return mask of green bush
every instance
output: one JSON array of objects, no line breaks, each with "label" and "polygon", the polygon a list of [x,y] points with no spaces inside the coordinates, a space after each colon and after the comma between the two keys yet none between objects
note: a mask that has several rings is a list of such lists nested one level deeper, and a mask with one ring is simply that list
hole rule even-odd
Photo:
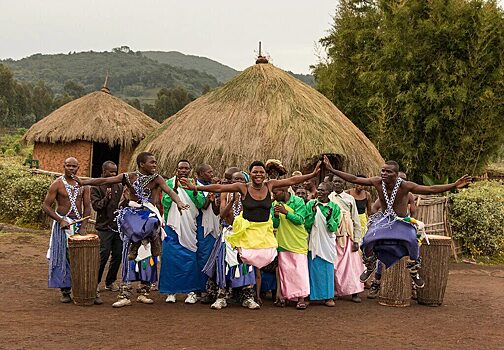
[{"label": "green bush", "polygon": [[35,175],[31,173],[23,166],[16,162],[3,160],[0,164],[0,219],[4,222],[34,226],[44,226],[46,216],[42,210],[42,204],[49,187],[53,180],[51,177],[43,175]]},{"label": "green bush", "polygon": [[474,257],[483,256],[493,256],[501,254],[504,250],[504,184],[492,181],[481,181],[471,185],[469,189],[450,195],[453,202],[451,209],[451,222],[453,233],[453,237],[461,242],[464,255],[468,254]]}]

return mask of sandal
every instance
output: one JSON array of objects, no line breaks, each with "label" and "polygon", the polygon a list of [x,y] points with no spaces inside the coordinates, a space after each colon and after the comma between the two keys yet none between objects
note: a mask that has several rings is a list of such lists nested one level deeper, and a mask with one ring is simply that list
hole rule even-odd
[{"label": "sandal", "polygon": [[298,302],[296,306],[296,309],[301,310],[305,310],[307,308],[307,304],[304,302]]},{"label": "sandal", "polygon": [[282,308],[286,306],[286,301],[282,299],[277,299],[274,303],[275,306],[278,307],[282,307]]}]

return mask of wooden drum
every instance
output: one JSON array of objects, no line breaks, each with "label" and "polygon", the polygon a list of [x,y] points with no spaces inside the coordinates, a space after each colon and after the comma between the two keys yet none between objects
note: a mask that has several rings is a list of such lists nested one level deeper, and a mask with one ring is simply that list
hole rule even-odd
[{"label": "wooden drum", "polygon": [[71,276],[72,282],[71,284],[73,301],[77,305],[85,306],[88,305],[93,305],[96,297],[100,259],[99,255],[100,243],[99,237],[95,234],[81,235],[77,234],[72,236],[68,240],[70,265],[71,267]]},{"label": "wooden drum", "polygon": [[430,245],[424,241],[420,248],[420,255],[422,258],[422,265],[419,274],[425,282],[425,287],[417,290],[418,299],[418,303],[431,306],[438,306],[442,304],[447,284],[449,265],[449,260],[451,252],[451,238],[446,236],[432,235],[427,235]]},{"label": "wooden drum", "polygon": [[380,289],[378,299],[378,303],[385,306],[404,307],[410,306],[411,296],[411,278],[408,270],[406,266],[409,257],[405,256],[388,270],[383,266]]}]

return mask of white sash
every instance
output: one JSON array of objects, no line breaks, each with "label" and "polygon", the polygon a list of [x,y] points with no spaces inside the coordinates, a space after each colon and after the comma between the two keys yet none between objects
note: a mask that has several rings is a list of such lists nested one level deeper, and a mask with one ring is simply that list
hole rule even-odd
[{"label": "white sash", "polygon": [[[220,231],[220,217],[214,213],[212,207],[211,203],[206,209],[201,209],[202,215],[202,225],[204,229],[204,237],[207,237],[208,234],[212,234],[213,237],[217,239],[219,235]],[[203,192],[204,197],[207,198],[209,192]],[[196,183],[201,186],[204,185],[199,181]]]},{"label": "white sash", "polygon": [[311,231],[309,242],[309,250],[313,259],[317,256],[331,263],[334,263],[336,256],[336,237],[335,233],[329,231],[327,227],[327,222],[325,217],[322,213],[319,207],[317,207],[317,211],[315,217],[315,221]]},{"label": "white sash", "polygon": [[196,207],[191,199],[184,189],[179,187],[177,190],[179,196],[181,200],[189,205],[189,209],[185,210],[179,211],[176,203],[172,202],[167,218],[167,223],[177,234],[179,239],[179,243],[188,250],[195,252],[197,251],[196,224],[196,219],[199,213]]}]

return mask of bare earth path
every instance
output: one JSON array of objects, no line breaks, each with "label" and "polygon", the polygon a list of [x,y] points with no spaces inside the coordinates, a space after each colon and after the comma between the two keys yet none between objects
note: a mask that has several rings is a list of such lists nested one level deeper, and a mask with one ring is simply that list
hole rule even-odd
[{"label": "bare earth path", "polygon": [[59,303],[59,292],[47,288],[47,264],[45,256],[49,237],[47,232],[0,233],[0,349],[230,349],[475,349],[504,349],[504,266],[488,267],[460,264],[452,264],[444,305],[440,307],[428,307],[414,304],[408,308],[391,308],[378,305],[376,301],[363,299],[363,304],[355,304],[347,300],[337,300],[335,309],[312,304],[303,312],[291,307],[283,309],[275,308],[269,299],[261,310],[249,311],[235,304],[221,311],[210,310],[207,305],[164,304],[163,296],[153,292],[154,305],[137,304],[121,309],[113,309],[110,305],[115,301],[116,293],[102,292],[105,305],[85,307]]}]

